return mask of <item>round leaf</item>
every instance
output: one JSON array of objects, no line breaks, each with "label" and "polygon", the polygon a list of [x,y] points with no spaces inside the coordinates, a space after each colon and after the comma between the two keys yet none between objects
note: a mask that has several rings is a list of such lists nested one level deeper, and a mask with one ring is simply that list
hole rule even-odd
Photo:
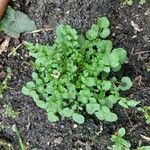
[{"label": "round leaf", "polygon": [[85,119],[84,118],[81,114],[74,113],[72,117],[75,122],[79,124],[83,124]]},{"label": "round leaf", "polygon": [[97,24],[98,24],[100,28],[108,28],[110,24],[109,20],[105,17],[102,17],[98,19]]},{"label": "round leaf", "polygon": [[100,108],[99,104],[86,104],[86,110],[88,114],[93,114],[100,109]]},{"label": "round leaf", "polygon": [[133,84],[130,78],[128,77],[123,77],[121,80],[122,85],[119,86],[119,87],[122,91],[129,90],[132,86]]},{"label": "round leaf", "polygon": [[48,120],[51,122],[55,122],[59,121],[59,119],[54,113],[50,112],[48,112],[47,117],[48,115]]},{"label": "round leaf", "polygon": [[102,89],[106,91],[110,90],[111,86],[112,85],[110,81],[103,81],[102,84]]},{"label": "round leaf", "polygon": [[104,28],[100,34],[100,37],[103,38],[107,38],[110,34],[110,29],[109,28],[105,28],[105,30]]},{"label": "round leaf", "polygon": [[22,91],[23,94],[26,95],[30,95],[30,90],[25,86],[23,86]]}]

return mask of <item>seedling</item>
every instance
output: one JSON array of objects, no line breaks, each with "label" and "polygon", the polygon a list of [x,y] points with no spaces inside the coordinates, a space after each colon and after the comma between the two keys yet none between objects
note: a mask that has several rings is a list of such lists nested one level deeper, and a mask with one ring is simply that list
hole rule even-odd
[{"label": "seedling", "polygon": [[22,139],[20,135],[17,127],[15,126],[17,125],[13,125],[12,128],[13,131],[16,135],[18,139],[20,150],[26,150],[25,145],[23,143]]},{"label": "seedling", "polygon": [[111,147],[108,148],[111,150],[130,150],[131,145],[128,141],[123,138],[126,132],[124,128],[120,128],[116,134],[115,132],[115,135],[112,135],[111,141],[115,144]]},{"label": "seedling", "polygon": [[17,117],[19,113],[13,110],[12,106],[9,104],[5,104],[4,107],[3,113],[5,117],[17,118],[15,117]]},{"label": "seedling", "polygon": [[141,107],[137,109],[143,113],[146,120],[146,123],[149,124],[150,124],[150,106],[143,106],[145,107]]},{"label": "seedling", "polygon": [[[113,43],[109,40],[104,40],[109,36],[110,32],[109,26],[110,24],[109,20],[105,17],[101,17],[91,27],[84,35],[78,35],[75,29],[68,25],[59,25],[56,31],[56,40],[52,46],[45,45],[47,46],[37,44],[35,45],[26,42],[25,45],[29,50],[29,54],[36,60],[33,63],[34,70],[32,74],[33,81],[29,81],[22,89],[22,93],[31,97],[38,107],[43,108],[47,113],[48,118],[50,122],[55,122],[59,120],[59,116],[72,118],[76,123],[82,124],[85,119],[83,115],[85,111],[89,114],[96,116],[100,120],[112,122],[117,120],[117,115],[113,112],[111,110],[114,104],[120,101],[125,101],[125,105],[129,108],[130,106],[135,107],[139,103],[133,100],[129,100],[121,96],[119,92],[129,90],[132,86],[132,80],[128,77],[124,77],[120,79],[113,77],[109,76],[111,72],[116,72],[120,70],[127,57],[126,51],[122,48],[113,48]],[[119,104],[122,106],[121,102]]]},{"label": "seedling", "polygon": [[12,72],[10,68],[7,68],[7,74],[5,78],[1,84],[0,82],[0,98],[4,97],[3,96],[3,92],[8,88],[8,83],[11,79],[12,75]]},{"label": "seedling", "polygon": [[[130,5],[134,4],[133,3],[133,0],[125,0],[124,3]],[[146,2],[146,0],[139,0],[139,4],[144,5]]]},{"label": "seedling", "polygon": [[2,131],[5,127],[5,126],[1,121],[0,123],[0,131]]}]

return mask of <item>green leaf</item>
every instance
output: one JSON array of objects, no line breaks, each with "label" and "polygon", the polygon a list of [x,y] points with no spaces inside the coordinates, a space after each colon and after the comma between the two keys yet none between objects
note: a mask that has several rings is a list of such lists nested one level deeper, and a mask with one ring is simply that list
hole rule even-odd
[{"label": "green leaf", "polygon": [[35,88],[35,86],[34,82],[30,81],[28,83],[27,81],[26,87],[31,90],[31,89]]},{"label": "green leaf", "polygon": [[128,77],[124,77],[121,79],[121,83],[122,83],[119,87],[122,91],[129,90],[133,85],[133,84],[130,78]]},{"label": "green leaf", "polygon": [[33,72],[32,75],[33,80],[36,80],[38,78],[38,74],[35,72]]},{"label": "green leaf", "polygon": [[123,137],[125,134],[126,133],[124,128],[120,128],[118,131],[118,135],[121,137]]},{"label": "green leaf", "polygon": [[112,85],[110,81],[102,81],[101,85],[102,83],[102,89],[106,91],[110,90],[111,86]]},{"label": "green leaf", "polygon": [[114,68],[118,67],[119,65],[119,59],[117,54],[112,52],[110,55],[109,60],[110,58],[111,67]]},{"label": "green leaf", "polygon": [[103,115],[105,115],[103,111],[103,110],[100,109],[98,112],[95,112],[96,117],[100,120],[104,120],[105,118],[105,116]]},{"label": "green leaf", "polygon": [[59,121],[59,119],[54,113],[50,112],[48,112],[47,117],[48,115],[48,120],[51,122],[55,122]]},{"label": "green leaf", "polygon": [[127,104],[126,105],[126,101],[120,100],[118,103],[119,105],[127,109],[129,108]]},{"label": "green leaf", "polygon": [[107,17],[102,17],[98,19],[97,23],[100,28],[108,28],[110,24],[109,19],[108,21]]},{"label": "green leaf", "polygon": [[110,67],[104,67],[103,70],[104,72],[109,73],[110,71]]},{"label": "green leaf", "polygon": [[71,117],[73,115],[74,111],[71,109],[67,107],[68,108],[65,108],[59,112],[61,116],[66,117]]},{"label": "green leaf", "polygon": [[109,28],[105,28],[105,30],[104,28],[100,34],[100,37],[103,38],[107,38],[110,34],[110,29]]},{"label": "green leaf", "polygon": [[130,100],[128,102],[127,100],[127,105],[130,107],[134,107],[140,103],[140,101]]},{"label": "green leaf", "polygon": [[92,25],[91,29],[86,32],[86,38],[90,40],[91,41],[95,39],[98,35],[98,33],[99,29],[97,25]]},{"label": "green leaf", "polygon": [[99,104],[95,104],[89,103],[90,104],[86,104],[86,110],[88,114],[93,114],[100,109],[100,108]]},{"label": "green leaf", "polygon": [[127,58],[127,52],[122,48],[116,48],[118,49],[114,49],[112,52],[116,54],[117,56],[118,54],[119,61],[121,64],[125,63],[125,62]]},{"label": "green leaf", "polygon": [[75,113],[74,113],[72,117],[75,122],[79,124],[83,124],[85,119],[84,118],[81,114]]},{"label": "green leaf", "polygon": [[36,30],[36,27],[34,21],[31,21],[27,15],[19,11],[16,11],[9,6],[8,6],[5,17],[1,20],[0,25],[0,29],[2,30],[8,35],[14,38],[19,38],[20,34],[21,33],[25,32],[29,32],[33,30]]},{"label": "green leaf", "polygon": [[91,87],[95,85],[96,84],[94,79],[90,77],[87,77],[86,79],[86,83],[85,84],[89,87]]},{"label": "green leaf", "polygon": [[26,95],[30,95],[30,90],[25,86],[23,86],[22,91],[23,94]]},{"label": "green leaf", "polygon": [[103,106],[99,111],[95,113],[96,117],[100,120],[104,120],[109,122],[113,122],[117,120],[118,119],[116,114],[115,114],[111,112],[110,112],[109,108],[108,108],[105,106]]}]

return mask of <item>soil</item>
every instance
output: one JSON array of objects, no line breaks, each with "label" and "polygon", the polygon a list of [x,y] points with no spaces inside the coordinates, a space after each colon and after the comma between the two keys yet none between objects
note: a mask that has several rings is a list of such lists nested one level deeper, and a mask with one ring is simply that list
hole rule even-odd
[{"label": "soil", "polygon": [[[113,41],[115,47],[122,47],[126,49],[128,54],[128,62],[126,63],[118,76],[129,76],[134,82],[133,88],[129,91],[122,94],[128,97],[134,98],[142,102],[140,106],[150,105],[150,73],[146,70],[150,65],[150,4],[149,0],[144,6],[139,6],[137,1],[131,6],[123,5],[120,0],[42,0],[21,0],[11,3],[11,6],[29,15],[36,23],[39,29],[48,29],[34,34],[30,33],[22,34],[19,39],[11,39],[11,42],[7,52],[0,55],[0,71],[5,73],[8,66],[12,69],[13,75],[9,84],[9,88],[5,91],[4,96],[0,101],[0,121],[7,126],[0,133],[0,141],[4,140],[12,144],[15,150],[19,150],[18,139],[11,129],[12,124],[16,124],[20,134],[28,150],[83,150],[105,150],[112,144],[110,140],[111,135],[115,133],[120,127],[125,127],[127,132],[125,138],[130,141],[132,145],[132,150],[138,146],[139,141],[141,141],[143,145],[150,145],[150,141],[142,138],[141,135],[150,137],[150,125],[147,125],[142,114],[135,109],[125,109],[116,107],[114,111],[117,113],[119,118],[117,122],[113,123],[108,123],[99,121],[87,115],[86,118],[86,122],[82,125],[76,125],[73,121],[69,120],[63,119],[55,124],[51,124],[47,119],[45,111],[37,107],[31,99],[21,93],[21,89],[24,84],[31,79],[31,75],[32,69],[31,60],[26,49],[22,46],[17,49],[17,55],[13,56],[11,52],[12,48],[17,46],[24,41],[38,42],[44,44],[53,42],[55,35],[55,28],[60,23],[67,23],[73,26],[80,33],[85,31],[95,22],[97,18],[104,15],[108,16],[111,22],[111,29],[112,33],[109,38]],[[5,117],[2,112],[3,106],[6,103],[11,103],[14,110],[19,112],[19,116],[13,119],[10,117]],[[139,31],[135,26],[133,27],[132,21],[138,25]],[[0,38],[6,36],[0,32]],[[0,150],[4,150],[3,146],[0,146]]]}]

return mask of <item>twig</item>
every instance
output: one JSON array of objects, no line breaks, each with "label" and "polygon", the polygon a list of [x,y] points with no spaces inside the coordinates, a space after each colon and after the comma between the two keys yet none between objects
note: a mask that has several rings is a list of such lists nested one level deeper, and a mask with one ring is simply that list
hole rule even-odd
[{"label": "twig", "polygon": [[136,52],[135,55],[146,53],[150,53],[150,51],[138,51],[140,52]]},{"label": "twig", "polygon": [[27,34],[31,34],[38,33],[44,31],[51,31],[53,29],[49,28],[43,28],[29,32],[24,33]]}]

